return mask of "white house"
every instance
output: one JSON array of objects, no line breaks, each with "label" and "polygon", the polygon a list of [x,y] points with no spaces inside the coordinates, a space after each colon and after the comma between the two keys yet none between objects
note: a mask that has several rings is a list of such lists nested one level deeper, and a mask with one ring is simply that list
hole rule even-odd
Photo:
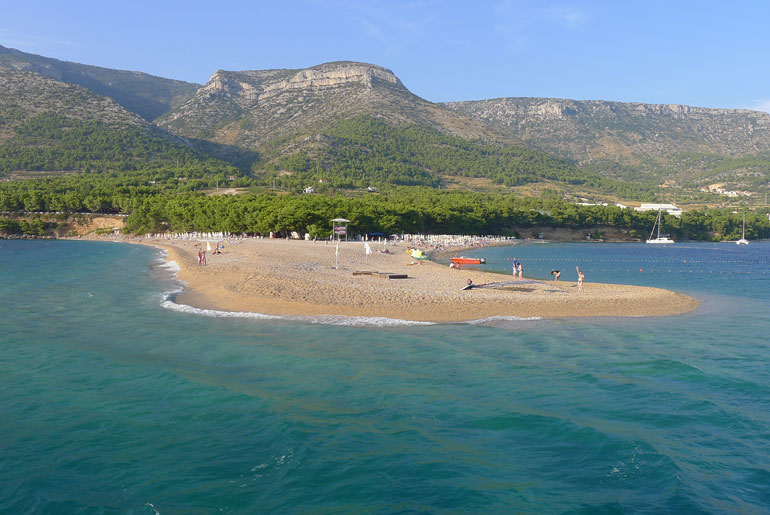
[{"label": "white house", "polygon": [[644,203],[639,207],[635,207],[634,210],[637,211],[656,211],[660,210],[664,211],[668,214],[677,217],[681,217],[682,209],[672,204],[664,204]]}]

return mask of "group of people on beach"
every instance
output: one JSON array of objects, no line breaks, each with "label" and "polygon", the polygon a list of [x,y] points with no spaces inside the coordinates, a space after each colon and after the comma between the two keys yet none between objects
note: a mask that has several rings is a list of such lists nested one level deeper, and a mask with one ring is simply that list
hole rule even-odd
[{"label": "group of people on beach", "polygon": [[[583,272],[579,268],[579,266],[576,266],[576,270],[578,275],[578,292],[583,294],[584,290],[583,287],[585,276]],[[551,274],[553,277],[554,281],[558,281],[561,275],[561,271],[559,270],[552,269]]]}]

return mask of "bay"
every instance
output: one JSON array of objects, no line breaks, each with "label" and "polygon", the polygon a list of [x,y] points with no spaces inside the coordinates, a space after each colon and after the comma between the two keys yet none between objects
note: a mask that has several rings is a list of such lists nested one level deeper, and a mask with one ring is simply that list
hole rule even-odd
[{"label": "bay", "polygon": [[168,308],[167,295],[179,287],[156,249],[104,242],[50,241],[0,241],[0,435],[0,511],[10,513],[67,513],[436,512],[760,512],[770,510],[770,386],[768,330],[770,244],[682,244],[654,249],[638,244],[537,244],[481,249],[487,268],[508,273],[514,255],[523,262],[526,276],[549,280],[552,267],[563,270],[562,279],[575,280],[575,265],[585,271],[588,282],[611,282],[664,287],[696,296],[703,303],[696,312],[676,317],[542,320],[494,320],[477,323],[434,325],[386,325],[377,320],[234,318]]}]

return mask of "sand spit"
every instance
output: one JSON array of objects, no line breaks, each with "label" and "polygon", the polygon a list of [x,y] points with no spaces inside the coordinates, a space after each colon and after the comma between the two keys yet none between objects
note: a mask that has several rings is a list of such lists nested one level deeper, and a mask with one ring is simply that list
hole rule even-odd
[{"label": "sand spit", "polygon": [[[206,245],[190,241],[162,242],[145,242],[165,249],[180,268],[178,277],[188,285],[176,302],[201,309],[281,315],[383,317],[403,320],[433,322],[459,322],[493,317],[550,318],[604,316],[656,316],[682,314],[696,309],[698,301],[687,296],[659,288],[587,283],[583,294],[578,292],[575,281],[527,281],[507,285],[504,289],[461,289],[470,278],[475,285],[513,281],[510,276],[473,270],[456,270],[425,260],[418,264],[405,252],[405,246],[389,246],[390,254],[380,253],[372,243],[373,253],[366,258],[362,242],[342,242],[339,247],[339,268],[335,269],[335,244],[320,242],[260,239],[227,244],[220,255],[207,254],[207,266],[197,265],[197,252]],[[407,279],[388,279],[381,276],[352,273],[362,271],[408,275]]]}]

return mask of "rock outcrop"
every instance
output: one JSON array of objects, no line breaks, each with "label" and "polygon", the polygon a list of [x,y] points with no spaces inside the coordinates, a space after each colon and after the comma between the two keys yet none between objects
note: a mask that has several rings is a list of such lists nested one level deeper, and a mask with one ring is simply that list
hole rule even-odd
[{"label": "rock outcrop", "polygon": [[487,100],[446,103],[443,106],[502,128],[514,136],[538,148],[583,162],[604,159],[633,163],[645,158],[662,157],[684,152],[716,153],[730,155],[751,154],[770,150],[770,113],[747,110],[699,108],[681,105],[664,105],[599,101],[584,101],[543,98],[503,98]]},{"label": "rock outcrop", "polygon": [[159,120],[160,125],[184,136],[208,139],[223,143],[255,148],[268,141],[282,137],[322,129],[338,120],[364,114],[374,116],[396,125],[413,124],[430,127],[465,137],[483,137],[491,134],[485,124],[433,104],[412,94],[389,69],[369,64],[352,62],[334,62],[298,70],[217,71],[205,85],[187,102]]}]

